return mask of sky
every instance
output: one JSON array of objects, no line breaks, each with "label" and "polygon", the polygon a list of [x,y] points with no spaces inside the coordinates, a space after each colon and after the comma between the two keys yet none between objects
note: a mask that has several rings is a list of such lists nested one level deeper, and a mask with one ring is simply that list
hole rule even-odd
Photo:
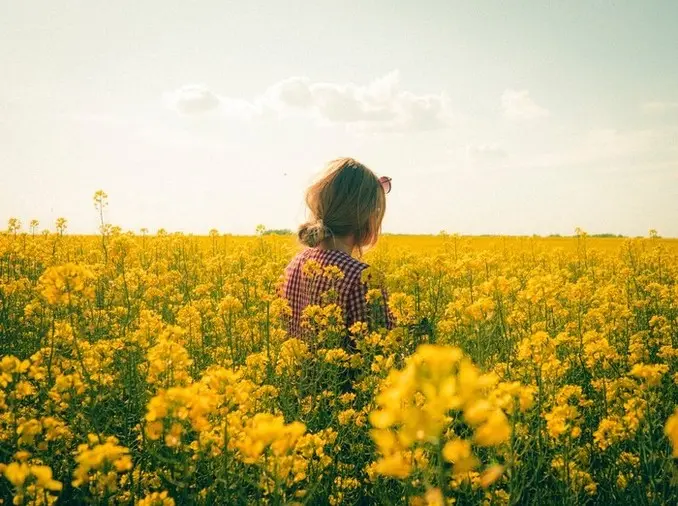
[{"label": "sky", "polygon": [[211,229],[237,234],[254,233],[255,226],[295,229],[305,219],[304,190],[329,160],[350,155],[393,181],[383,228],[390,233],[572,234],[577,226],[589,232],[645,236],[652,227],[663,236],[678,237],[678,1],[488,1],[420,0],[416,2],[377,0],[249,1],[83,0],[0,0],[0,230],[11,216],[53,230],[56,218],[67,217],[69,233],[95,233],[98,219],[91,196],[101,188],[109,195],[106,221],[137,233],[142,228],[205,234]]}]

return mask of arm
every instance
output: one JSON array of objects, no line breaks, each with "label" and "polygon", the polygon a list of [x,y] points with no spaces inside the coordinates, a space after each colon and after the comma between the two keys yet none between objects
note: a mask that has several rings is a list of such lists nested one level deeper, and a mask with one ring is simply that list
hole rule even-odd
[{"label": "arm", "polygon": [[345,319],[346,326],[349,327],[358,321],[367,322],[368,320],[368,313],[367,302],[365,297],[367,293],[367,285],[361,281],[360,277],[357,277],[351,284],[347,293],[345,306],[346,310]]}]

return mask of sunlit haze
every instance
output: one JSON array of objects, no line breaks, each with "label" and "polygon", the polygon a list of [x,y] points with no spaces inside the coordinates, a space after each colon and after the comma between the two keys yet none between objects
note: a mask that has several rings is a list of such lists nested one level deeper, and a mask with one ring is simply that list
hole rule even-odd
[{"label": "sunlit haze", "polygon": [[109,193],[108,221],[127,230],[145,228],[206,234],[211,228],[230,233],[254,233],[256,225],[295,229],[304,218],[303,191],[314,175],[333,157],[352,156],[394,181],[383,229],[392,233],[571,234],[577,226],[591,233],[646,235],[651,227],[664,236],[678,236],[678,3],[671,1],[523,2],[451,1],[195,1],[5,1],[0,8],[0,230],[11,216],[53,230],[56,218],[67,217],[71,233],[95,233],[98,220],[91,197],[97,189]]}]

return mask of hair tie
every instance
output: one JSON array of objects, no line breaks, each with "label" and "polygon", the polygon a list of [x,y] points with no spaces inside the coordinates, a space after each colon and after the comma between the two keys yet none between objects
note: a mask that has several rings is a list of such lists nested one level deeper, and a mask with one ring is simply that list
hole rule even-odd
[{"label": "hair tie", "polygon": [[325,224],[323,219],[321,218],[317,218],[315,223],[317,227],[321,230],[322,236],[325,237],[330,236],[334,238],[334,234],[332,230]]}]

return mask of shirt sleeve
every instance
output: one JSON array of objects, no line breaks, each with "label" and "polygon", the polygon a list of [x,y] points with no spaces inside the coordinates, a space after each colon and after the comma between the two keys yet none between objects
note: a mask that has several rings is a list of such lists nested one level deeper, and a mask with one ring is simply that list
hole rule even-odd
[{"label": "shirt sleeve", "polygon": [[351,285],[347,293],[346,302],[346,311],[345,318],[346,326],[349,327],[358,321],[367,322],[367,304],[366,299],[367,289],[367,285],[361,281],[359,275]]}]

